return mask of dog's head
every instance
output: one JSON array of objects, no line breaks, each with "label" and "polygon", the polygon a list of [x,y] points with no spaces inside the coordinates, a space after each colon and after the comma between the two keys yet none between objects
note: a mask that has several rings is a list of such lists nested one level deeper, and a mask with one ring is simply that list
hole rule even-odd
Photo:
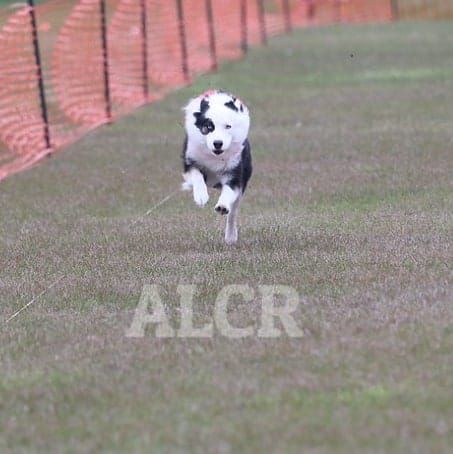
[{"label": "dog's head", "polygon": [[223,91],[211,90],[196,98],[191,100],[185,108],[185,126],[190,140],[196,140],[201,144],[205,144],[208,149],[217,156],[229,150],[232,145],[242,145],[248,135],[250,124],[249,112],[246,106],[237,98]]}]

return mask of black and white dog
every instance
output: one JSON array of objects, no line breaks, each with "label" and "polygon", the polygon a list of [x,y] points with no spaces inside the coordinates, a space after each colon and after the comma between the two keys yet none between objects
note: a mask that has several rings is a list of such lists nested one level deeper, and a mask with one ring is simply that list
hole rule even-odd
[{"label": "black and white dog", "polygon": [[222,190],[219,198],[214,211],[227,216],[225,235],[226,244],[232,244],[238,241],[237,217],[240,200],[243,195],[252,172],[251,154],[250,145],[247,139],[250,125],[250,119],[247,107],[237,98],[225,92],[218,90],[210,90],[191,100],[184,109],[185,113],[185,121],[186,137],[183,151],[184,177],[183,190],[193,190],[193,196],[197,205],[203,207],[208,201],[209,197],[207,187],[213,187]]}]

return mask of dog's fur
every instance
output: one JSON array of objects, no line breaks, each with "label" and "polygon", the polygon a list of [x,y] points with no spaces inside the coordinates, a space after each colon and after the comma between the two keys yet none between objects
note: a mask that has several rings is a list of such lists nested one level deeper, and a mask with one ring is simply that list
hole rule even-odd
[{"label": "dog's fur", "polygon": [[248,138],[250,123],[249,111],[240,99],[220,90],[210,90],[191,100],[184,109],[186,135],[183,152],[184,177],[183,190],[193,190],[193,196],[197,205],[203,207],[208,201],[209,197],[207,187],[221,189],[221,193],[214,211],[227,216],[225,235],[226,244],[234,244],[238,240],[237,217],[239,205],[252,172],[251,150]]}]

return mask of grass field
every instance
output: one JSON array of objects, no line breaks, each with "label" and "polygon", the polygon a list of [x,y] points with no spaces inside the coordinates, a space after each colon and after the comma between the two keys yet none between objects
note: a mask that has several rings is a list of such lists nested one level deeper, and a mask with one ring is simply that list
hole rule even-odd
[{"label": "grass field", "polygon": [[[173,452],[349,452],[448,452],[453,442],[453,250],[453,36],[450,23],[408,24],[310,29],[272,40],[268,48],[253,50],[247,60],[224,65],[218,73],[201,77],[195,84],[108,127],[104,127],[42,165],[4,181],[0,187],[0,321],[44,291],[34,303],[8,324],[0,324],[0,451],[109,452]],[[147,216],[142,215],[180,186],[181,106],[191,96],[211,86],[228,88],[246,100],[253,114],[252,138],[255,172],[241,210],[241,242],[234,248],[222,245],[222,222],[213,211],[215,196],[204,210],[195,207],[189,194],[179,192]],[[217,334],[211,339],[155,339],[151,331],[142,339],[125,338],[144,283],[158,283],[173,318],[178,319],[177,283],[198,283],[197,322],[210,320],[216,295],[224,284],[286,284],[296,287],[302,297],[297,317],[305,335],[301,338],[229,340]],[[230,319],[243,326],[256,321],[259,300],[247,304],[237,301],[230,304]]]}]

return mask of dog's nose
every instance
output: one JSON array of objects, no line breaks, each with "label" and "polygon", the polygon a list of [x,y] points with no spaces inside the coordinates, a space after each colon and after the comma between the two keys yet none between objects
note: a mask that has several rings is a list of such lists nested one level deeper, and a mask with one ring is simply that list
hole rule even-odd
[{"label": "dog's nose", "polygon": [[221,150],[223,145],[223,142],[221,141],[214,141],[213,143],[215,150]]}]

